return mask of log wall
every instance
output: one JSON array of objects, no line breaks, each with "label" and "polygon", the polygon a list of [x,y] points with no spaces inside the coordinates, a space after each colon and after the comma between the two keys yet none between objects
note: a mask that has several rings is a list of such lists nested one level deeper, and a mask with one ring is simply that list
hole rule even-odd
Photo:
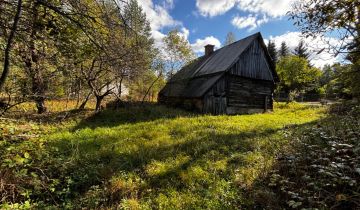
[{"label": "log wall", "polygon": [[228,75],[227,78],[227,114],[246,113],[261,112],[267,109],[271,110],[273,107],[272,94],[273,96],[274,85],[272,82],[263,80],[257,80],[245,78],[234,75]]}]

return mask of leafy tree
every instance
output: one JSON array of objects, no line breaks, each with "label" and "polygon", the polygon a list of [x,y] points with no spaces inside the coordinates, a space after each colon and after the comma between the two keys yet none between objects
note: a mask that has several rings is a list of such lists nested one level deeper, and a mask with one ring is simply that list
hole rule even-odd
[{"label": "leafy tree", "polygon": [[[124,7],[124,18],[127,24],[132,30],[125,34],[126,52],[126,56],[122,60],[122,65],[116,68],[115,74],[118,79],[117,81],[118,87],[116,92],[114,92],[118,100],[121,101],[121,94],[122,90],[121,85],[125,83],[130,84],[136,84],[143,79],[143,76],[149,74],[149,72],[152,72],[152,65],[153,61],[158,54],[158,50],[154,46],[154,41],[151,35],[151,30],[149,22],[146,17],[146,15],[143,11],[141,7],[136,0],[132,0]],[[122,54],[125,53],[120,51],[116,52],[119,48],[114,46],[115,50],[114,54]],[[120,49],[123,51],[125,49]]]},{"label": "leafy tree", "polygon": [[[85,22],[94,22],[94,18],[88,14],[81,8],[84,3],[75,4],[75,2],[66,1],[61,3],[57,1],[50,1],[37,0],[33,1],[23,1],[22,6],[22,12],[16,27],[17,32],[14,38],[14,53],[12,59],[17,61],[27,76],[30,82],[31,92],[30,96],[35,102],[39,113],[46,112],[45,100],[48,96],[49,88],[52,81],[58,81],[54,78],[58,73],[57,65],[62,57],[58,52],[57,45],[59,38],[67,44],[72,41],[64,38],[60,32],[65,30],[71,25],[82,30],[86,34],[88,38],[91,37],[88,31],[93,29],[93,27],[85,27]],[[13,11],[14,5],[6,1],[2,1],[1,6],[6,11]],[[4,27],[5,35],[10,20],[6,18],[1,18],[0,25]],[[98,42],[96,46],[101,46]]]},{"label": "leafy tree", "polygon": [[[91,61],[86,63],[86,67],[82,72],[83,77],[96,99],[96,111],[100,111],[102,99],[111,94],[115,94],[118,100],[121,100],[122,85],[125,79],[128,83],[137,81],[145,72],[149,71],[155,50],[153,50],[153,40],[150,34],[150,27],[145,15],[142,11],[141,7],[133,0],[124,8],[122,17],[115,15],[119,12],[117,8],[110,3],[107,5],[98,5],[105,14],[97,21],[102,23],[95,32],[95,36],[97,40],[102,40],[102,45],[105,50],[99,52],[92,50],[93,54],[89,57]],[[120,27],[125,19],[126,27]]]},{"label": "leafy tree", "polygon": [[350,92],[350,90],[346,88],[346,87],[342,78],[341,77],[341,73],[343,69],[340,64],[335,64],[332,66],[328,65],[324,66],[323,71],[322,69],[323,73],[320,79],[320,85],[324,87],[326,96],[328,98],[343,98],[349,96]]},{"label": "leafy tree", "polygon": [[295,25],[298,26],[304,35],[314,37],[324,37],[327,33],[338,32],[340,33],[336,33],[343,42],[341,46],[333,46],[330,42],[328,48],[334,50],[338,53],[359,52],[352,43],[349,38],[354,39],[355,46],[359,46],[360,40],[359,34],[360,32],[360,2],[357,0],[349,0],[345,1],[341,0],[334,0],[330,1],[326,0],[309,0],[307,1],[300,1],[293,5],[293,10],[289,13],[291,18],[295,20]]},{"label": "leafy tree", "polygon": [[275,63],[277,63],[278,59],[278,57],[275,43],[270,40],[269,41],[267,47],[269,53],[271,58],[272,58]]},{"label": "leafy tree", "polygon": [[322,69],[322,75],[320,79],[320,85],[323,86],[327,84],[334,78],[335,74],[334,68],[330,65],[325,65]]},{"label": "leafy tree", "polygon": [[338,92],[337,92],[340,97],[345,98],[351,98],[348,96],[359,96],[360,91],[360,87],[359,83],[360,79],[360,75],[358,72],[354,72],[354,66],[357,64],[344,64],[346,65],[335,64],[333,67],[335,72],[334,79],[337,83],[338,89],[337,87]]},{"label": "leafy tree", "polygon": [[321,75],[321,72],[318,68],[310,67],[308,62],[306,59],[296,56],[285,56],[287,57],[282,57],[278,63],[277,68],[277,72],[280,78],[280,87],[288,96],[288,101],[291,101],[298,95],[305,92],[306,90],[313,89],[317,84]]},{"label": "leafy tree", "polygon": [[138,79],[133,82],[127,84],[128,89],[129,87],[129,92],[131,92],[131,95],[129,95],[130,99],[133,100],[145,102],[146,101],[155,101],[157,97],[157,95],[160,90],[165,84],[165,78],[163,74],[160,72],[164,72],[161,70],[157,68],[163,68],[160,66],[154,66],[153,69],[147,71],[140,75]]},{"label": "leafy tree", "polygon": [[167,72],[170,77],[177,71],[187,63],[194,59],[195,56],[188,41],[182,36],[179,33],[177,29],[173,30],[169,31],[166,37],[165,36],[163,42],[164,40],[165,45],[164,50],[164,54],[165,68]]},{"label": "leafy tree", "polygon": [[234,33],[232,32],[228,32],[230,33],[227,33],[225,41],[224,46],[226,46],[235,42],[236,41],[236,37]]},{"label": "leafy tree", "polygon": [[332,33],[337,35],[342,41],[341,43],[336,45],[324,39],[328,45],[319,51],[320,52],[325,50],[336,55],[343,53],[347,54],[347,59],[353,64],[348,67],[352,70],[345,71],[346,77],[352,82],[348,82],[352,95],[357,97],[360,96],[360,85],[357,79],[360,79],[360,2],[357,0],[347,0],[349,1],[337,0],[330,1],[324,0],[310,0],[308,1],[300,1],[296,4],[294,4],[293,9],[289,14],[295,21],[294,25],[298,26],[304,35],[312,37],[319,37],[323,38],[327,35]]},{"label": "leafy tree", "polygon": [[[25,73],[27,82],[23,83],[19,81],[14,84],[25,84],[22,92],[25,93],[35,101],[39,113],[46,112],[45,99],[53,97],[73,97],[75,92],[79,102],[81,97],[85,95],[85,99],[80,107],[84,107],[89,98],[94,95],[97,101],[96,110],[100,110],[102,98],[114,93],[120,97],[122,80],[132,81],[149,70],[156,51],[153,46],[153,40],[150,33],[150,26],[142,9],[135,0],[131,0],[125,4],[121,4],[116,1],[99,1],[93,0],[76,2],[72,1],[50,1],[36,0],[34,1],[24,1],[21,5],[23,9],[18,23],[16,27],[17,31],[14,41],[14,48],[11,59],[16,61],[16,65]],[[1,12],[0,26],[2,30],[0,41],[6,43],[7,38],[10,33],[9,29],[13,20],[11,13],[16,10],[15,3],[6,2],[0,2],[0,8],[6,12]]]},{"label": "leafy tree", "polygon": [[289,49],[286,43],[287,42],[283,42],[282,41],[281,46],[278,53],[279,57],[285,57],[289,55],[290,53],[289,54]]},{"label": "leafy tree", "polygon": [[307,47],[305,46],[305,42],[302,40],[301,40],[298,45],[294,50],[294,53],[293,54],[300,57],[307,59],[309,58],[310,54],[308,51]]},{"label": "leafy tree", "polygon": [[[11,26],[8,37],[6,37],[7,41],[6,42],[6,46],[4,50],[4,54],[3,69],[2,73],[0,77],[0,92],[5,83],[5,81],[9,73],[10,63],[10,54],[12,47],[19,20],[22,9],[22,0],[18,0],[17,3],[15,14],[12,25]],[[4,28],[6,27],[3,22],[3,24],[1,24],[3,29],[4,29],[4,35],[6,33]],[[4,12],[3,9],[1,12],[6,15],[8,15],[7,11]],[[2,14],[0,17],[5,19],[5,16],[4,18]]]}]

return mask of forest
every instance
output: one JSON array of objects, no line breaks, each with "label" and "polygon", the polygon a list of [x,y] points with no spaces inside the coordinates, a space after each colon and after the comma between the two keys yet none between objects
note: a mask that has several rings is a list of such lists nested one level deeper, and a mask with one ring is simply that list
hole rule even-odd
[{"label": "forest", "polygon": [[[194,60],[198,55],[178,27],[171,28],[162,39],[163,46],[157,45],[151,32],[151,23],[138,0],[0,0],[0,209],[356,209],[360,207],[360,42],[360,3],[355,0],[310,0],[295,4],[288,13],[289,19],[304,37],[324,37],[334,33],[341,40],[341,44],[326,43],[315,52],[302,39],[293,50],[283,41],[279,47],[271,38],[266,43],[267,51],[274,62],[280,81],[276,84],[273,112],[248,115],[206,115],[189,110],[164,106],[157,103],[158,93],[177,71]],[[320,67],[313,65],[314,56],[323,52],[342,58],[338,62]],[[224,47],[236,41],[235,35],[231,31],[225,37]]]}]

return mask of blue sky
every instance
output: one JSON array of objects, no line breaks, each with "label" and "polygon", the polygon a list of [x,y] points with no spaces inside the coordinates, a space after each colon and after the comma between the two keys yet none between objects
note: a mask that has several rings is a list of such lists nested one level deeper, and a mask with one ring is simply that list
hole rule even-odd
[{"label": "blue sky", "polygon": [[223,14],[210,17],[201,15],[201,14],[196,6],[196,1],[188,0],[183,1],[175,0],[174,4],[174,8],[170,10],[170,14],[174,19],[182,21],[185,27],[189,29],[190,31],[189,39],[190,43],[195,42],[197,38],[201,38],[209,36],[213,36],[219,39],[223,43],[225,39],[227,33],[231,31],[235,34],[238,39],[245,37],[258,31],[262,33],[264,37],[275,36],[283,34],[289,31],[294,31],[295,29],[291,22],[287,20],[287,17],[281,18],[277,18],[273,20],[269,23],[261,25],[258,27],[250,30],[250,27],[240,29],[231,23],[233,18],[237,16],[247,16],[251,14],[251,13],[238,10],[237,8],[233,8]]},{"label": "blue sky", "polygon": [[[203,52],[203,47],[207,44],[214,44],[216,48],[220,48],[224,42],[227,32],[233,32],[238,40],[257,32],[261,32],[265,41],[272,39],[279,48],[281,42],[285,41],[292,50],[302,38],[301,34],[289,19],[286,13],[290,10],[293,3],[301,0],[137,0],[149,19],[152,30],[152,34],[158,47],[162,47],[162,40],[168,31],[174,28],[178,29],[181,35],[185,37],[191,45],[193,50],[200,56]],[[326,64],[331,64],[337,61],[330,53],[324,52],[318,55],[314,52],[322,48],[323,42],[319,38],[314,40],[308,38],[304,40],[313,53],[312,60],[313,64],[320,67]],[[336,44],[338,42],[337,38],[329,38],[326,40]]]}]

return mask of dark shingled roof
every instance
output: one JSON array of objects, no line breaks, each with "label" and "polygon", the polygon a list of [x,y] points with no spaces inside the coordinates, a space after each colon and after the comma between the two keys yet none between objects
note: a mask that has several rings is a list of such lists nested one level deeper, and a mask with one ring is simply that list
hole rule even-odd
[{"label": "dark shingled roof", "polygon": [[[185,97],[187,98],[202,97],[211,86],[216,83],[219,78],[237,61],[239,57],[256,38],[262,38],[260,32],[250,36],[226,46],[215,51],[209,56],[203,56],[196,59],[177,72],[160,92],[159,94],[168,97]],[[275,79],[277,79],[276,72],[272,66],[272,72]],[[266,53],[267,57],[271,60],[270,56]],[[266,47],[264,43],[262,44]]]}]

